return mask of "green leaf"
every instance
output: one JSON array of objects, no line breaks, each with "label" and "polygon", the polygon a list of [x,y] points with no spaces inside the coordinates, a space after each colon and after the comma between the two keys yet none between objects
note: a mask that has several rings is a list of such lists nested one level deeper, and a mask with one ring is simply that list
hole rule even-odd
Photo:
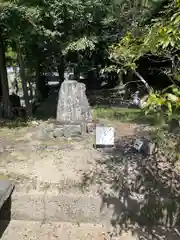
[{"label": "green leaf", "polygon": [[168,115],[171,115],[172,113],[172,106],[170,102],[167,102],[168,110]]},{"label": "green leaf", "polygon": [[175,41],[173,40],[171,40],[170,43],[173,48],[175,45]]},{"label": "green leaf", "polygon": [[169,39],[165,41],[162,41],[162,45],[163,43],[162,47],[163,49],[167,48],[170,43]]},{"label": "green leaf", "polygon": [[176,102],[177,100],[177,96],[170,93],[166,94],[166,95],[168,99],[169,100],[173,102]]}]

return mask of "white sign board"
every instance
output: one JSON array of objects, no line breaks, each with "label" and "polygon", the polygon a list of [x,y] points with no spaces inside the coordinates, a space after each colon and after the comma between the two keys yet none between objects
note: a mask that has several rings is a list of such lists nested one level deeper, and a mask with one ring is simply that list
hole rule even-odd
[{"label": "white sign board", "polygon": [[112,127],[96,127],[96,145],[103,145],[107,146],[110,145],[114,145],[114,128]]},{"label": "white sign board", "polygon": [[136,140],[133,147],[138,151],[140,151],[142,146],[143,146],[143,141],[142,141],[138,139],[136,139]]}]

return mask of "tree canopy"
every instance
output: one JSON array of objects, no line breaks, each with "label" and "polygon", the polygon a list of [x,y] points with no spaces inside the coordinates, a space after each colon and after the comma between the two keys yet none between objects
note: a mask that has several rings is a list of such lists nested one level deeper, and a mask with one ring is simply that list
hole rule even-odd
[{"label": "tree canopy", "polygon": [[180,79],[180,67],[179,63],[180,57],[180,30],[180,0],[175,0],[177,1],[172,0],[167,2],[162,8],[158,15],[153,18],[149,21],[144,23],[140,22],[136,28],[132,28],[131,31],[127,31],[124,37],[116,44],[111,47],[111,59],[125,70],[130,69],[137,69],[137,61],[143,56],[149,57],[153,55],[158,56],[164,59],[171,61],[171,65],[170,69],[166,69],[166,73],[167,73],[169,77],[172,77],[177,80]]},{"label": "tree canopy", "polygon": [[[44,84],[42,76],[45,72],[52,71],[58,71],[60,80],[63,81],[65,68],[69,65],[73,65],[78,78],[80,72],[96,69],[98,71],[109,68],[114,71],[120,68],[125,71],[130,69],[135,70],[139,59],[143,56],[147,56],[156,55],[162,58],[168,58],[172,63],[171,68],[167,71],[168,76],[179,79],[179,47],[180,35],[179,28],[180,12],[180,4],[179,0],[133,0],[71,0],[67,1],[63,0],[29,0],[25,1],[21,0],[0,0],[0,74],[3,96],[7,104],[9,96],[6,66],[19,66],[24,94],[28,98],[28,91],[26,87],[27,83],[30,79],[36,83],[37,93],[43,95],[43,91],[40,85]],[[28,105],[28,99],[25,104]]]}]

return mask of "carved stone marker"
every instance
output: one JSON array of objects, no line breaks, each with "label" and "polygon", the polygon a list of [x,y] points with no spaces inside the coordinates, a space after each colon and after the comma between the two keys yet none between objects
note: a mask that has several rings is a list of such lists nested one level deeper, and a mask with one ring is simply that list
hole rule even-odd
[{"label": "carved stone marker", "polygon": [[95,147],[98,148],[103,148],[114,147],[114,128],[112,127],[97,126],[96,129],[96,142]]},{"label": "carved stone marker", "polygon": [[78,122],[87,121],[87,122],[92,121],[92,116],[91,111],[88,100],[85,93],[86,89],[85,84],[77,82],[78,81],[72,80],[65,80],[62,84],[59,92],[59,96],[57,108],[57,113],[56,117],[57,121],[61,122],[70,123]]},{"label": "carved stone marker", "polygon": [[[92,132],[92,129],[91,129],[89,124],[92,123],[92,114],[90,106],[88,100],[86,96],[86,89],[85,84],[79,82],[74,80],[68,80],[66,77],[66,79],[61,85],[61,89],[60,87],[58,102],[57,106],[56,123],[54,127],[53,134],[52,132],[53,137],[59,137],[63,136],[69,138],[75,136],[83,135],[83,134],[88,132]],[[73,75],[71,78],[72,79]]]}]

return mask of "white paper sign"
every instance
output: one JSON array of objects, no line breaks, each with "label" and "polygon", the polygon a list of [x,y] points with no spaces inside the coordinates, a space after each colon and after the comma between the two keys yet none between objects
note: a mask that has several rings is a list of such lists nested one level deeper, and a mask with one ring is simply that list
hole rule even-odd
[{"label": "white paper sign", "polygon": [[140,151],[140,150],[143,145],[143,141],[142,141],[138,139],[136,139],[136,140],[133,147],[138,151]]},{"label": "white paper sign", "polygon": [[114,128],[112,127],[96,127],[96,145],[114,145]]}]

